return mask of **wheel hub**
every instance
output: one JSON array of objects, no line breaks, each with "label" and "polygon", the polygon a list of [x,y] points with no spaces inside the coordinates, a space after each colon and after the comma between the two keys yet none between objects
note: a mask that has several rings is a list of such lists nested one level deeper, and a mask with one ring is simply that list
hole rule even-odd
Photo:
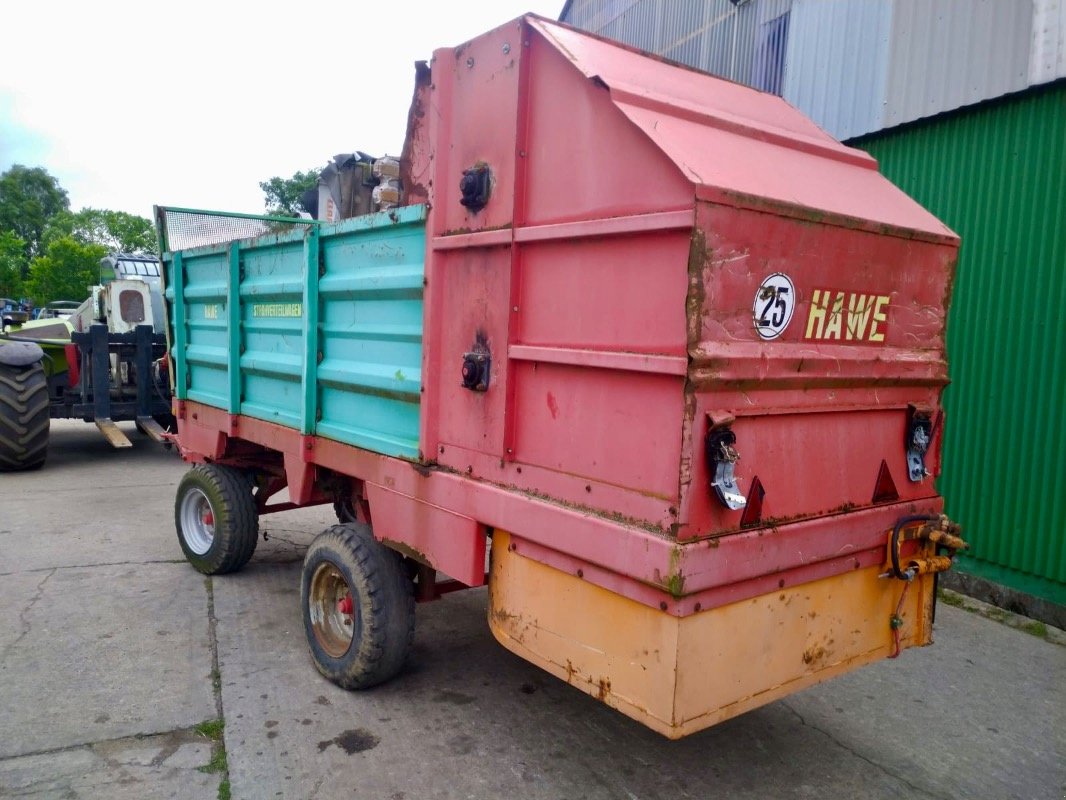
[{"label": "wheel hub", "polygon": [[198,555],[205,555],[210,549],[214,541],[215,528],[213,512],[207,497],[200,488],[191,488],[182,499],[180,509],[180,516],[182,532],[186,544],[192,552]]},{"label": "wheel hub", "polygon": [[322,562],[315,571],[310,582],[308,602],[312,631],[317,641],[330,657],[340,658],[347,652],[353,641],[359,620],[349,585],[338,567],[330,562]]},{"label": "wheel hub", "polygon": [[351,616],[353,613],[353,602],[350,593],[342,599],[337,604],[338,611],[343,615]]}]

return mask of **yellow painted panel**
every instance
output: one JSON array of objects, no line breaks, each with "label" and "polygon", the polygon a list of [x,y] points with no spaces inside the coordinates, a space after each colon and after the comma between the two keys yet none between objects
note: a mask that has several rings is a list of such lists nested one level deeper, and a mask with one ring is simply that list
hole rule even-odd
[{"label": "yellow painted panel", "polygon": [[673,675],[676,661],[678,626],[663,623],[664,613],[508,551],[509,534],[496,532],[493,538],[489,623],[494,635],[508,648],[612,706],[623,708],[628,715],[645,711],[656,718],[670,719],[673,706],[673,679],[663,681],[662,675]]},{"label": "yellow painted panel", "polygon": [[[679,618],[644,605],[507,550],[511,536],[499,530],[494,534],[489,616],[490,628],[503,646],[668,737],[678,738],[888,655],[892,647],[889,623],[904,585],[899,581],[877,578],[878,568],[859,570]],[[902,615],[903,647],[929,643],[932,600],[932,575],[913,581]]]},{"label": "yellow painted panel", "polygon": [[[889,622],[904,586],[900,581],[878,578],[879,567],[854,571],[717,608],[682,619],[678,663],[675,724],[682,725],[709,715],[708,725],[890,654],[893,646]],[[928,642],[928,628],[919,612],[923,587],[920,580],[913,581],[902,612],[904,647]]]}]

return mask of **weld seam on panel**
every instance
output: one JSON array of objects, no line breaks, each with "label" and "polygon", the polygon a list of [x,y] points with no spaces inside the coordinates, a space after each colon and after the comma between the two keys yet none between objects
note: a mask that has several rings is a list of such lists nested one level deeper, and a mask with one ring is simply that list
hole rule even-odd
[{"label": "weld seam on panel", "polygon": [[514,240],[519,243],[545,241],[671,230],[684,230],[692,228],[695,223],[693,208],[681,209],[683,210],[661,212],[561,223],[529,226],[515,229]]},{"label": "weld seam on panel", "polygon": [[200,284],[185,289],[183,296],[187,301],[206,299],[206,300],[221,301],[225,296],[227,288],[225,284],[220,283],[218,284]]},{"label": "weld seam on panel", "polygon": [[612,101],[618,106],[629,105],[650,111],[663,113],[687,121],[700,123],[727,133],[870,170],[877,170],[876,161],[865,153],[839,144],[832,140],[821,142],[796,132],[776,130],[772,128],[749,124],[741,118],[717,110],[713,113],[702,110],[676,98],[662,98],[640,93],[639,89],[614,80],[610,86]]},{"label": "weld seam on panel", "polygon": [[438,236],[432,239],[433,248],[439,250],[458,249],[472,247],[485,247],[510,245],[512,234],[511,228]]},{"label": "weld seam on panel", "polygon": [[686,358],[673,356],[576,349],[522,345],[511,345],[508,349],[508,356],[515,360],[539,362],[624,371],[683,376],[687,373],[688,363]]}]

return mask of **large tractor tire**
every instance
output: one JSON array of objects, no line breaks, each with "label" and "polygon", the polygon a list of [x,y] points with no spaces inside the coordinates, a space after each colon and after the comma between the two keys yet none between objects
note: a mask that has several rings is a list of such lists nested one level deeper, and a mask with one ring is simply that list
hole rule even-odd
[{"label": "large tractor tire", "polygon": [[246,564],[254,552],[258,539],[258,512],[253,494],[253,480],[239,470],[215,464],[199,464],[188,471],[179,483],[175,506],[175,522],[180,545],[188,561],[200,572],[210,575],[234,572]]},{"label": "large tractor tire", "polygon": [[31,470],[42,466],[46,458],[50,424],[49,397],[47,382],[42,364],[38,361],[30,364],[20,365],[0,363],[0,471]]},{"label": "large tractor tire", "polygon": [[415,621],[415,603],[412,583],[401,555],[376,540],[369,526],[355,522],[329,528],[314,539],[305,557],[301,580],[302,611],[306,636],[313,662],[322,675],[345,689],[365,689],[388,680],[402,669],[413,642]]}]

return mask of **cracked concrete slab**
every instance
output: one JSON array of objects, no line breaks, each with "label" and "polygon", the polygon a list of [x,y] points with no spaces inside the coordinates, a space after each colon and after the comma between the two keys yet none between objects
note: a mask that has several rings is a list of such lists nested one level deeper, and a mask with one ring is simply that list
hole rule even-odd
[{"label": "cracked concrete slab", "polygon": [[74,567],[11,575],[0,581],[0,607],[5,609],[0,632],[0,685],[4,697],[0,707],[0,759],[135,734],[165,732],[194,725],[216,715],[211,680],[211,654],[207,617],[207,596],[203,577],[181,564],[151,564],[102,567]]},{"label": "cracked concrete slab", "polygon": [[0,760],[0,797],[19,798],[108,798],[112,800],[146,800],[150,798],[179,798],[213,800],[217,795],[221,777],[216,773],[206,773],[200,770],[211,759],[211,743],[191,730],[153,736],[111,740],[64,750]]},{"label": "cracked concrete slab", "polygon": [[842,747],[889,773],[903,777],[918,797],[1033,799],[1053,796],[1055,788],[1066,789],[1066,649],[1007,626],[990,622],[977,615],[943,605],[938,608],[934,646],[918,651],[906,651],[897,662],[882,662],[838,679],[820,691],[806,692],[786,701],[806,724],[822,732],[830,746]]},{"label": "cracked concrete slab", "polygon": [[126,562],[148,562],[184,559],[173,532],[172,505],[176,484],[187,467],[178,457],[134,430],[132,424],[121,425],[135,446],[114,451],[94,426],[79,421],[53,420],[46,465],[38,471],[2,475],[3,514],[0,520],[0,574],[55,567]]},{"label": "cracked concrete slab", "polygon": [[[267,537],[243,572],[211,579],[233,798],[547,798],[643,800],[690,798],[915,798],[992,800],[1058,797],[1066,784],[1066,649],[947,606],[940,608],[935,645],[830,682],[678,742],[669,742],[497,646],[485,624],[485,591],[463,592],[419,608],[415,650],[409,666],[395,681],[363,693],[343,692],[317,675],[307,655],[299,613],[298,578],[302,554],[315,534],[334,521],[329,507],[265,516],[260,524]],[[220,776],[198,772],[211,748],[188,727],[217,715],[211,679],[212,641],[205,579],[182,561],[172,524],[174,488],[187,465],[137,437],[131,451],[112,451],[90,425],[60,422],[43,472],[0,477],[0,797],[215,797]]]},{"label": "cracked concrete slab", "polygon": [[[485,624],[485,592],[465,592],[419,608],[415,652],[408,669],[394,681],[366,692],[346,693],[319,677],[306,654],[299,611],[299,565],[252,564],[244,573],[214,579],[227,744],[234,795],[294,798],[487,797],[558,798],[826,798],[1035,798],[1062,783],[1062,726],[1048,705],[1061,702],[1066,650],[1004,628],[948,607],[940,609],[936,647],[906,652],[902,658],[814,688],[678,742],[670,742],[513,656],[495,643]],[[974,651],[999,652],[1004,643],[1027,655],[1046,677],[1033,684],[1033,695],[998,700],[989,708],[1022,744],[1031,735],[1028,776],[1017,776],[1013,747],[989,759],[980,756],[993,742],[974,723],[985,694],[1018,677],[1010,659],[973,659]],[[967,657],[982,677],[959,670]],[[980,687],[982,695],[960,698],[967,686]],[[1033,714],[1044,721],[1031,728],[1026,720]]]}]

